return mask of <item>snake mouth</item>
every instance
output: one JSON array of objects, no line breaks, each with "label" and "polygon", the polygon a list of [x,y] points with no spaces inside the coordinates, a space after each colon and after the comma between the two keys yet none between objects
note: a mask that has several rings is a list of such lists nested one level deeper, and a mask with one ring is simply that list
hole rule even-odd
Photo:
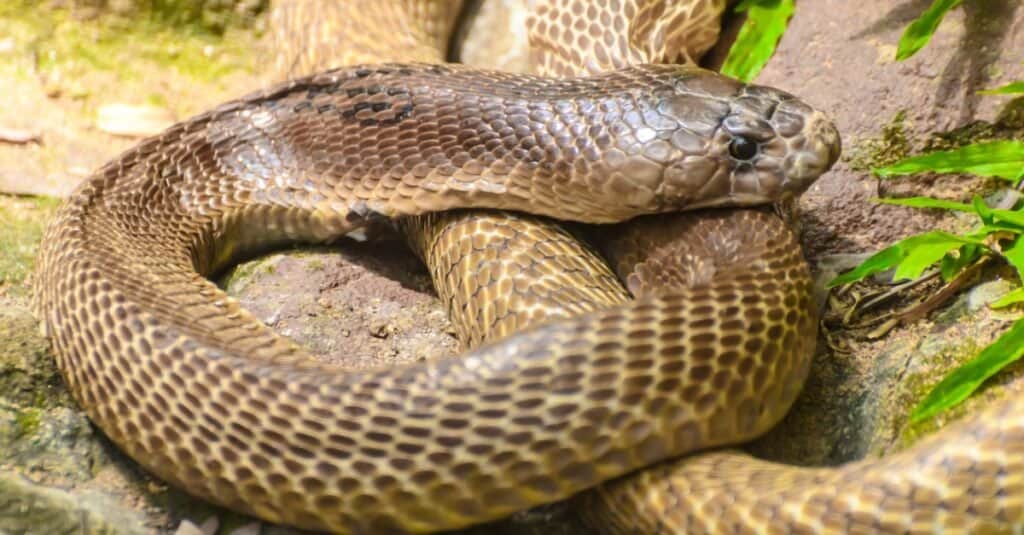
[{"label": "snake mouth", "polygon": [[841,137],[834,123],[823,113],[815,111],[806,118],[805,127],[801,133],[787,140],[791,152],[790,157],[786,158],[784,171],[785,181],[783,188],[796,194],[802,193],[819,177],[832,168],[841,155]]},{"label": "snake mouth", "polygon": [[749,207],[769,205],[780,203],[787,203],[796,198],[796,194],[792,192],[787,191],[777,194],[768,194],[748,192],[735,192],[726,197],[717,198],[700,201],[687,205],[687,209],[698,209],[732,207]]}]

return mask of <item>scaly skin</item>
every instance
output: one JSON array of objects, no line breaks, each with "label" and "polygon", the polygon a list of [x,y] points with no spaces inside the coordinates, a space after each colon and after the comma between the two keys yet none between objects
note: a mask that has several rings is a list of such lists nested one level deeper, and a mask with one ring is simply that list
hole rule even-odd
[{"label": "scaly skin", "polygon": [[[507,209],[600,222],[689,207],[769,201],[798,194],[838,155],[838,135],[827,119],[786,93],[731,81],[709,72],[677,66],[640,66],[595,77],[562,81],[444,66],[387,65],[341,69],[271,88],[184,122],[130,150],[85,181],[61,208],[42,241],[36,280],[35,310],[51,334],[59,366],[76,400],[111,439],[151,472],[197,496],[273,521],[343,533],[448,529],[492,519],[532,505],[550,502],[649,463],[759,432],[765,426],[762,399],[784,404],[790,389],[771,381],[791,359],[719,359],[712,369],[680,361],[682,355],[732,353],[747,348],[812,343],[805,268],[794,243],[766,240],[766,259],[741,277],[540,327],[450,361],[354,373],[311,365],[305,352],[259,323],[203,277],[238,257],[287,241],[329,241],[380,215],[396,217],[469,206]],[[732,158],[729,148],[741,135],[760,139],[761,150],[750,161]],[[745,316],[746,302],[778,310],[760,319]]]},{"label": "scaly skin", "polygon": [[[1020,400],[1010,399],[903,452],[880,460],[863,461],[838,468],[809,469],[766,463],[737,452],[710,452],[663,465],[583,495],[579,510],[587,514],[586,532],[623,533],[868,532],[1004,532],[1022,526],[1020,445],[1024,439]],[[424,252],[443,297],[452,304],[453,316],[463,338],[473,343],[488,337],[497,338],[526,324],[621,302],[625,297],[592,252],[546,220],[482,212],[415,220],[413,242]],[[645,62],[667,62],[700,56],[715,38],[723,1],[666,2],[655,0],[580,3],[569,0],[535,1],[528,22],[538,73],[567,76]],[[714,276],[721,250],[700,255],[680,255],[692,238],[679,230],[693,228],[691,215],[625,225],[617,230],[618,270],[637,294],[675,284],[694,284],[694,276]],[[362,11],[344,19],[350,32],[331,49],[321,49],[320,60],[345,58],[345,44],[362,39],[360,24],[376,24],[371,12]],[[720,244],[730,247],[745,243],[741,230],[719,228]],[[387,59],[401,59],[404,48],[387,50],[386,41],[374,41]],[[471,273],[484,264],[486,276],[466,285],[459,273]],[[409,17],[404,22],[408,27],[430,22]],[[774,228],[782,223],[763,218],[760,223]],[[747,222],[746,215],[729,215],[738,222]],[[317,24],[330,25],[329,18],[318,17]]]}]

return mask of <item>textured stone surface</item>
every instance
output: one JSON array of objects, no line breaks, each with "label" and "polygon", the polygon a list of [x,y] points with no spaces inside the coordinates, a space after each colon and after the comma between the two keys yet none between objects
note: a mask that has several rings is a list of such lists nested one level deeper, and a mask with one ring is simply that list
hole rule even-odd
[{"label": "textured stone surface", "polygon": [[269,255],[241,265],[224,277],[225,289],[264,322],[308,348],[322,360],[349,367],[364,368],[448,357],[458,352],[459,344],[452,334],[444,308],[433,293],[429,276],[419,261],[399,243],[383,248],[378,244],[363,244],[347,241],[334,250],[316,249],[300,253]]},{"label": "textured stone surface", "polygon": [[119,505],[109,497],[95,491],[69,492],[54,488],[41,486],[15,473],[0,470],[0,533],[107,535],[132,535],[148,533],[142,516]]}]

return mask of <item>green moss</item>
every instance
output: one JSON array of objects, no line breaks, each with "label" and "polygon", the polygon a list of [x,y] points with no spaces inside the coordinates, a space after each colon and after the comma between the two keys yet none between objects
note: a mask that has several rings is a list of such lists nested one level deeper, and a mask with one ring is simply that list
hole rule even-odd
[{"label": "green moss", "polygon": [[38,429],[40,425],[43,412],[42,410],[33,408],[27,408],[19,411],[15,416],[15,421],[18,428],[17,434],[21,436],[26,436],[34,434]]},{"label": "green moss", "polygon": [[998,133],[999,129],[991,123],[976,121],[950,131],[932,134],[925,142],[922,152],[945,151],[959,148],[972,143],[994,139],[999,137]]},{"label": "green moss", "polygon": [[906,157],[910,151],[910,146],[906,132],[906,112],[901,109],[883,129],[878,137],[862,140],[854,145],[850,151],[849,161],[852,169],[862,171],[891,164]]},{"label": "green moss", "polygon": [[276,273],[276,262],[280,258],[276,256],[266,256],[249,261],[237,264],[218,279],[218,285],[223,289],[229,293],[238,292],[242,290],[243,286],[254,278],[263,275],[271,275]]},{"label": "green moss", "polygon": [[1018,97],[1011,100],[1004,105],[997,116],[996,124],[1004,128],[1018,130],[1015,134],[1010,137],[1020,138],[1024,137],[1024,97]]},{"label": "green moss", "polygon": [[56,368],[48,340],[42,336],[37,323],[26,308],[4,298],[0,298],[0,402],[12,403],[33,408],[51,408],[57,406],[72,406],[73,404]]},{"label": "green moss", "polygon": [[25,293],[26,289],[23,284],[34,264],[34,258],[46,224],[54,212],[59,201],[47,198],[25,198],[0,195],[0,226],[3,230],[0,234],[0,291],[5,291],[16,295]]},{"label": "green moss", "polygon": [[219,34],[229,28],[251,26],[256,15],[266,10],[269,6],[269,0],[135,0],[136,11],[164,24],[182,27],[192,27]]},{"label": "green moss", "polygon": [[87,20],[79,20],[72,10],[50,8],[49,3],[30,0],[0,1],[0,35],[10,35],[17,42],[26,43],[37,60],[37,65],[25,65],[23,69],[38,70],[42,74],[57,72],[65,79],[74,79],[95,70],[115,73],[120,80],[145,80],[153,66],[174,70],[202,81],[213,81],[227,73],[239,69],[252,72],[256,67],[251,52],[255,47],[255,38],[249,30],[224,24],[224,36],[212,31],[190,15],[180,19],[159,14],[172,13],[176,4],[184,4],[187,0],[168,0],[153,3],[158,7],[143,8],[124,16],[106,14]]},{"label": "green moss", "polygon": [[[900,408],[905,408],[907,416],[915,405],[922,400],[947,373],[951,369],[977,356],[983,347],[975,341],[968,339],[962,344],[938,353],[921,363],[922,369],[917,373],[909,373],[902,381],[903,394],[896,400]],[[908,447],[923,437],[933,433],[949,422],[956,420],[970,412],[971,403],[962,403],[934,417],[904,427],[896,441],[900,449]]]}]

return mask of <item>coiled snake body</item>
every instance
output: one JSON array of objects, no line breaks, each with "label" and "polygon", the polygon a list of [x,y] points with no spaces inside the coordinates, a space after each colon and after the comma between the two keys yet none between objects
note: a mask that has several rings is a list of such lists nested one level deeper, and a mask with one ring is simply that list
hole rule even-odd
[{"label": "coiled snake body", "polygon": [[[238,258],[282,243],[330,241],[380,216],[397,218],[456,208],[496,208],[601,224],[671,210],[768,203],[797,195],[837,159],[839,137],[827,118],[787,94],[687,67],[644,65],[586,78],[556,80],[438,65],[394,64],[345,68],[302,78],[221,106],[141,143],[87,179],[64,205],[44,237],[36,276],[35,310],[52,337],[60,368],[74,396],[110,438],[150,471],[200,497],[277,522],[344,533],[423,531],[460,527],[561,498],[659,460],[756,435],[777,420],[798,392],[814,335],[807,270],[793,236],[772,215],[752,210],[693,217],[687,255],[708,260],[683,278],[692,286],[530,329],[449,360],[374,371],[346,372],[312,364],[303,350],[270,331],[204,278]],[[595,503],[612,501],[604,527],[651,531],[672,526],[737,527],[775,520],[806,527],[820,496],[812,486],[756,498],[748,518],[714,514],[724,504],[679,492],[640,494],[649,479],[630,479],[624,491],[596,494]],[[706,479],[750,493],[773,469],[730,454],[713,454],[691,466],[722,471]],[[855,520],[859,505],[894,512],[884,469],[864,467],[865,494],[836,494]],[[972,489],[970,506],[1004,516],[1019,514],[1016,495]],[[658,509],[658,515],[625,521],[616,515],[618,503]],[[969,454],[932,442],[942,468]],[[985,418],[965,428],[978,434],[1015,432]],[[906,499],[945,504],[946,495],[911,490]],[[1005,486],[1014,456],[989,463]],[[791,480],[809,484],[830,481],[822,472],[802,471]]]}]

